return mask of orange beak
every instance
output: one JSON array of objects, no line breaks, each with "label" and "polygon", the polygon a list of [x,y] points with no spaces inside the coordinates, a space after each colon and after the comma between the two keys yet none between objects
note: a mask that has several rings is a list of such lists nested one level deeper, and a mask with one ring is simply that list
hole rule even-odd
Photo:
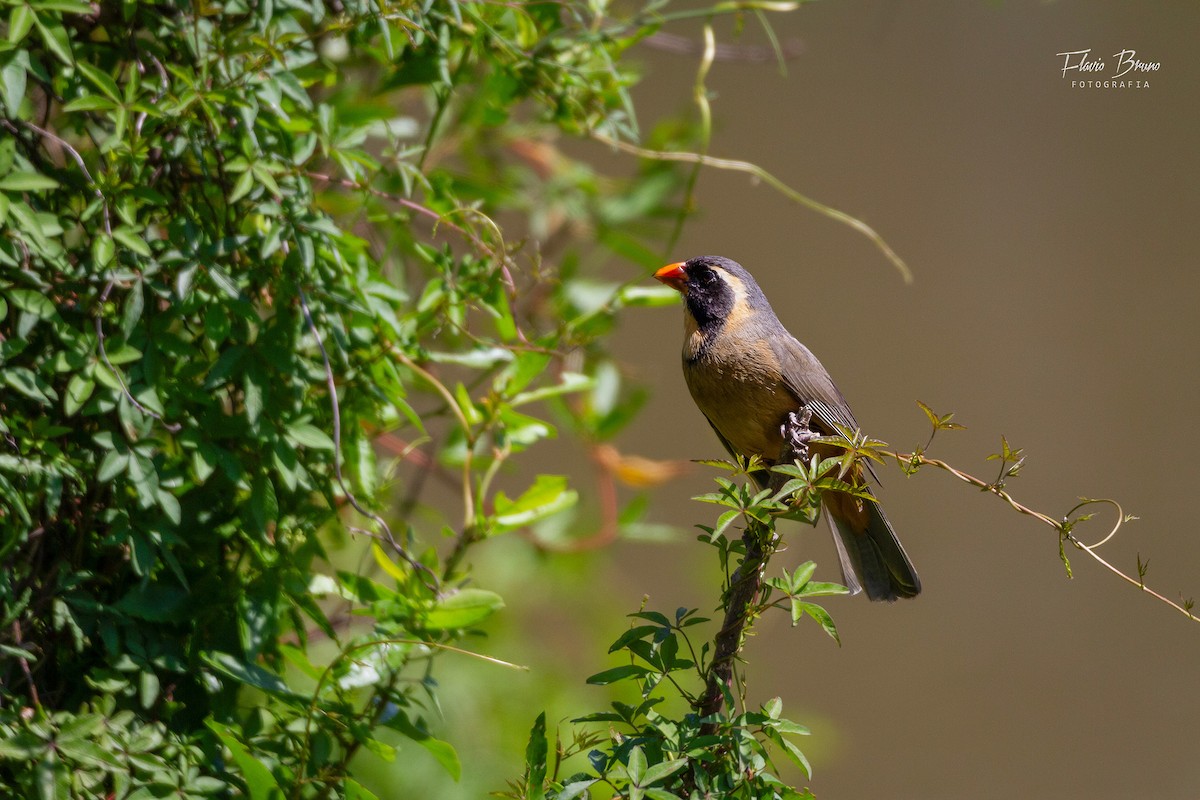
[{"label": "orange beak", "polygon": [[686,288],[688,277],[684,269],[683,269],[685,262],[677,262],[665,266],[661,268],[654,273],[654,278],[682,293],[686,293]]}]

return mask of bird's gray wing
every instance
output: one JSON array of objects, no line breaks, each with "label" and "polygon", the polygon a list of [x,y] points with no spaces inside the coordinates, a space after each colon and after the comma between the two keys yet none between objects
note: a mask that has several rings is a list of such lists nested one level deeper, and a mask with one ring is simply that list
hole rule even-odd
[{"label": "bird's gray wing", "polygon": [[770,337],[770,345],[779,363],[785,387],[800,401],[811,409],[815,417],[830,434],[836,432],[836,424],[854,431],[859,427],[847,402],[817,358],[801,343],[789,335]]},{"label": "bird's gray wing", "polygon": [[[770,345],[779,362],[784,384],[795,397],[809,408],[828,436],[837,433],[837,424],[851,431],[859,430],[859,426],[847,402],[819,360],[801,343],[793,337],[787,334],[770,338]],[[865,466],[877,483],[879,479],[869,461],[864,461]]]}]

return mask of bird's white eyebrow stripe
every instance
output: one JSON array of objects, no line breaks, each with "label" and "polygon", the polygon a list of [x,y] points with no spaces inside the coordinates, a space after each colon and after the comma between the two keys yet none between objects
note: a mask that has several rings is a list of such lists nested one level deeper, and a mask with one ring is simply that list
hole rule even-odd
[{"label": "bird's white eyebrow stripe", "polygon": [[728,286],[733,290],[735,307],[742,302],[746,300],[747,296],[746,288],[742,280],[736,276],[724,270],[719,270]]}]

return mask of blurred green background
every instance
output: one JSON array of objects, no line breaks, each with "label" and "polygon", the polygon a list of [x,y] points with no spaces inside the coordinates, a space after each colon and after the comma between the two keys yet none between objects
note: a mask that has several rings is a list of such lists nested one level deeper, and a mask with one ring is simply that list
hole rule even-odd
[{"label": "blurred green background", "polygon": [[[839,0],[771,18],[790,58],[785,77],[771,61],[718,61],[710,77],[715,121],[712,155],[753,160],[801,191],[870,222],[912,267],[917,280],[906,284],[867,240],[733,173],[702,172],[690,221],[671,261],[706,253],[732,256],[754,272],[785,325],[821,357],[869,433],[905,450],[925,441],[928,424],[915,401],[955,414],[969,430],[939,435],[932,454],[987,478],[1002,434],[1029,456],[1022,476],[1009,486],[1020,501],[1057,516],[1082,496],[1115,498],[1141,519],[1127,526],[1101,553],[1129,573],[1148,559],[1147,583],[1172,597],[1200,592],[1200,544],[1190,505],[1200,427],[1192,418],[1200,385],[1198,237],[1200,210],[1200,4],[1160,2],[875,2]],[[1194,798],[1200,794],[1200,761],[1195,755],[1200,627],[1122,583],[1076,552],[1074,580],[1064,574],[1054,533],[942,473],[927,470],[911,480],[889,466],[880,494],[925,582],[921,598],[886,606],[841,597],[827,604],[844,638],[840,649],[812,624],[792,630],[783,614],[764,620],[746,653],[752,697],[782,696],[791,717],[812,727],[813,790],[822,798]],[[651,520],[679,528],[665,541],[624,541],[600,550],[556,556],[504,536],[472,552],[479,582],[509,601],[486,652],[530,667],[521,673],[471,661],[443,659],[445,730],[464,761],[464,782],[454,785],[418,747],[393,765],[360,763],[392,797],[478,798],[517,776],[529,726],[542,709],[553,724],[604,705],[608,692],[583,680],[615,662],[605,652],[652,585],[654,608],[715,607],[720,586],[710,550],[694,542],[690,528],[715,516],[687,498],[710,488],[712,472],[698,467],[654,491]],[[665,460],[724,456],[678,375],[682,312],[674,308],[627,311],[614,345],[626,371],[653,391],[641,416],[617,441],[623,451]],[[689,104],[697,56],[672,52],[653,40],[636,51],[648,74],[636,92],[644,126]],[[1129,48],[1162,66],[1142,89],[1072,88],[1056,53],[1087,48],[1115,69],[1114,53]],[[829,534],[793,526],[775,566],[817,560],[823,578],[837,580]],[[569,473],[588,504],[592,473],[579,451],[547,445],[538,471]],[[634,162],[585,143],[599,162],[632,171]],[[1085,540],[1102,538],[1110,521],[1104,516],[1079,530]],[[736,39],[724,27],[721,41],[762,46],[758,30]]]}]

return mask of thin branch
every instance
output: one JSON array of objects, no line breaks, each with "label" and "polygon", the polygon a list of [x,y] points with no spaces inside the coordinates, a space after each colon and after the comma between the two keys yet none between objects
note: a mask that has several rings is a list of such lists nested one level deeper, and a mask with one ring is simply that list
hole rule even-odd
[{"label": "thin branch", "polygon": [[463,526],[443,570],[443,578],[448,579],[464,554],[467,546],[475,541],[476,506],[471,481],[471,475],[473,464],[473,454],[476,437],[466,415],[449,389],[431,373],[421,367],[410,357],[394,344],[388,343],[387,347],[399,361],[421,378],[439,393],[456,418],[463,431],[465,443],[461,482],[464,511]]},{"label": "thin branch", "polygon": [[132,394],[121,375],[115,368],[108,356],[106,348],[106,338],[103,326],[102,309],[115,285],[114,281],[110,279],[100,296],[99,308],[94,323],[97,336],[98,351],[103,362],[119,385],[124,397],[140,412],[159,421],[168,432],[177,433],[182,429],[182,423],[169,423],[160,415],[141,404]]},{"label": "thin branch", "polygon": [[[903,465],[928,465],[944,470],[962,481],[998,497],[1019,513],[1031,517],[1056,530],[1062,538],[1086,553],[1098,563],[1126,582],[1169,606],[1193,621],[1200,622],[1200,618],[1192,611],[1189,603],[1178,603],[1147,587],[1143,581],[1126,573],[1099,555],[1096,550],[1111,539],[1127,519],[1119,504],[1112,500],[1085,500],[1072,509],[1063,520],[1058,520],[1018,502],[1007,492],[998,486],[962,471],[941,460],[932,458],[919,453],[903,453],[880,451],[881,455],[894,457]],[[1099,541],[1090,545],[1079,540],[1069,529],[1068,522],[1070,515],[1087,504],[1104,503],[1112,505],[1117,510],[1118,518],[1112,529]]]},{"label": "thin branch", "polygon": [[792,188],[760,166],[746,161],[717,158],[700,153],[652,150],[614,139],[604,134],[592,131],[590,137],[617,150],[646,159],[698,164],[719,169],[746,173],[766,183],[789,199],[809,209],[850,227],[868,238],[898,270],[906,284],[914,280],[911,271],[901,258],[871,226],[859,219],[815,200]]},{"label": "thin branch", "polygon": [[[513,264],[512,258],[501,247],[499,251],[473,232],[449,221],[445,215],[407,198],[349,180],[311,171],[301,173],[312,179],[335,184],[345,188],[363,191],[380,198],[400,205],[435,222],[435,226],[444,225],[467,239],[481,252],[495,259],[500,267],[504,279],[511,296],[515,289],[511,268]],[[490,225],[499,234],[499,229],[492,220],[474,209],[461,209],[462,213],[476,213]]]},{"label": "thin branch", "polygon": [[[104,229],[111,238],[111,222],[109,209],[107,201],[99,185],[93,178],[81,154],[64,139],[48,130],[28,121],[21,121],[23,125],[43,137],[53,141],[70,155],[77,165],[89,184],[92,186],[94,195],[101,201]],[[5,119],[4,126],[15,133],[17,129]]]},{"label": "thin branch", "polygon": [[[793,39],[777,49],[769,46],[721,43],[716,44],[713,53],[713,60],[721,62],[763,63],[774,60],[778,57],[788,60],[794,60],[804,54],[806,48],[803,42]],[[706,49],[704,44],[682,35],[660,31],[641,41],[640,45],[675,55],[702,55]]]},{"label": "thin branch", "polygon": [[[18,661],[28,686],[29,690],[30,698],[34,708],[40,711],[42,707],[41,704],[38,690],[33,678],[28,659],[24,657],[20,657]],[[20,650],[23,642],[20,620],[13,620],[12,624],[14,645]]]},{"label": "thin branch", "polygon": [[[708,20],[704,27],[704,46],[693,87],[693,98],[700,115],[699,131],[700,135],[701,157],[706,156],[711,142],[712,124],[711,106],[709,101],[706,80],[714,61],[717,47],[712,23]],[[696,161],[688,177],[684,192],[684,199],[681,205],[665,249],[668,253],[674,249],[682,234],[683,227],[693,202],[695,189],[703,162]]]},{"label": "thin branch", "polygon": [[346,499],[357,512],[376,523],[383,532],[384,539],[400,557],[404,559],[421,577],[422,583],[436,596],[439,592],[437,576],[426,566],[411,556],[407,551],[396,539],[388,523],[379,515],[365,508],[357,499],[344,480],[341,462],[341,434],[340,409],[335,380],[330,360],[321,336],[315,324],[307,300],[306,294],[301,288],[298,293],[303,316],[322,356],[331,408],[333,434],[335,478]]}]

